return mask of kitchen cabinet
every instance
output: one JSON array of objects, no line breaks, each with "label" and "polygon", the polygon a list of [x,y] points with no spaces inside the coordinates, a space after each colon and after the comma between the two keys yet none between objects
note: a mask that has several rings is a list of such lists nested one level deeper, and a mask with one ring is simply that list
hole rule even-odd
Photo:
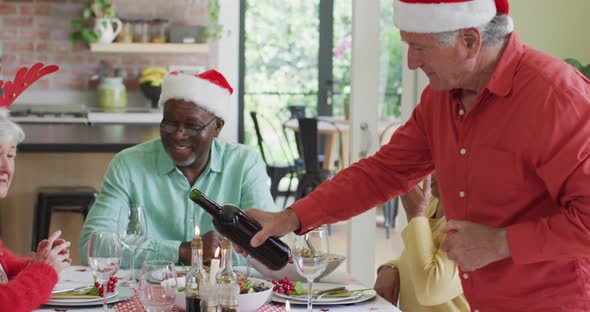
[{"label": "kitchen cabinet", "polygon": [[209,48],[207,44],[194,44],[172,43],[113,43],[105,44],[95,43],[90,45],[90,51],[94,53],[126,53],[145,54],[156,53],[188,54],[195,53],[208,53]]}]

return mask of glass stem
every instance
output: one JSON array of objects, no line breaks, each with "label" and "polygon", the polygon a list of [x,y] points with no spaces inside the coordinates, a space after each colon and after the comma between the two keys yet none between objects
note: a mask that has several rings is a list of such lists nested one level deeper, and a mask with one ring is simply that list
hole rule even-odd
[{"label": "glass stem", "polygon": [[132,283],[135,282],[134,268],[135,254],[135,248],[134,248],[130,250],[131,252],[131,268],[130,266],[131,271],[131,275],[130,280]]},{"label": "glass stem", "polygon": [[106,279],[103,284],[103,310],[104,312],[108,312],[107,299],[108,293],[107,291],[108,279]]},{"label": "glass stem", "polygon": [[308,279],[308,290],[307,307],[307,312],[312,311],[312,295],[313,297],[312,291],[313,283],[313,279]]},{"label": "glass stem", "polygon": [[250,276],[251,264],[251,257],[249,254],[247,257],[247,263],[246,278],[247,280]]}]

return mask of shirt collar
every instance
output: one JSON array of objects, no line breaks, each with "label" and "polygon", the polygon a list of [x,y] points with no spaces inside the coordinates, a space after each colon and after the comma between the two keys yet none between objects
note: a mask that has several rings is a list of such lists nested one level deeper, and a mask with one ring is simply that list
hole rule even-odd
[{"label": "shirt collar", "polygon": [[500,96],[507,96],[512,89],[517,67],[521,59],[524,54],[525,48],[521,42],[519,37],[514,31],[510,36],[508,43],[486,87],[490,92]]},{"label": "shirt collar", "polygon": [[[167,174],[171,172],[176,169],[176,166],[170,157],[165,150],[160,139],[160,143],[157,152],[157,169],[159,174],[162,175]],[[222,168],[222,162],[221,151],[222,147],[218,141],[214,139],[211,146],[211,152],[208,164],[204,171],[205,174],[209,170],[216,172],[221,172]]]}]

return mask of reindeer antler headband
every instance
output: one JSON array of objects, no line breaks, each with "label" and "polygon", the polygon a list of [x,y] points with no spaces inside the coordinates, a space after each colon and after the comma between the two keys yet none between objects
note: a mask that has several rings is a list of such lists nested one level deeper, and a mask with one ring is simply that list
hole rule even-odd
[{"label": "reindeer antler headband", "polygon": [[19,96],[31,85],[39,79],[44,76],[57,71],[60,68],[56,65],[50,65],[46,66],[42,63],[35,63],[29,70],[27,67],[23,67],[18,70],[13,81],[6,81],[0,80],[0,89],[3,89],[3,95],[0,95],[0,108],[8,108],[18,96]]}]

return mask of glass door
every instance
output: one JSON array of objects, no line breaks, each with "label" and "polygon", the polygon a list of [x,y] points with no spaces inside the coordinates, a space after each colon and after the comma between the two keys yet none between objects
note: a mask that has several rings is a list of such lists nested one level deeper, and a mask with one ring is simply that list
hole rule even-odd
[{"label": "glass door", "polygon": [[[317,0],[311,1],[257,0],[245,2],[243,17],[244,38],[243,42],[243,126],[239,136],[240,141],[256,147],[255,131],[250,115],[250,111],[256,111],[262,117],[269,117],[273,129],[279,130],[282,121],[290,117],[289,107],[304,110],[307,116],[345,116],[345,102],[350,83],[351,0]],[[275,148],[270,149],[274,159],[282,159],[286,157],[275,136],[268,136],[267,143]]]},{"label": "glass door", "polygon": [[[289,115],[289,106],[299,106],[304,108],[308,114],[317,115],[318,74],[319,24],[319,0],[312,1],[284,0],[254,0],[245,2],[244,15],[244,42],[243,71],[244,79],[243,88],[244,92],[243,103],[243,142],[256,147],[256,138],[250,112],[255,111],[265,121],[262,126],[273,129],[275,134],[280,134],[281,124]],[[281,160],[288,157],[278,146],[283,137],[278,135],[268,135],[265,139],[270,146],[273,159]]]}]

